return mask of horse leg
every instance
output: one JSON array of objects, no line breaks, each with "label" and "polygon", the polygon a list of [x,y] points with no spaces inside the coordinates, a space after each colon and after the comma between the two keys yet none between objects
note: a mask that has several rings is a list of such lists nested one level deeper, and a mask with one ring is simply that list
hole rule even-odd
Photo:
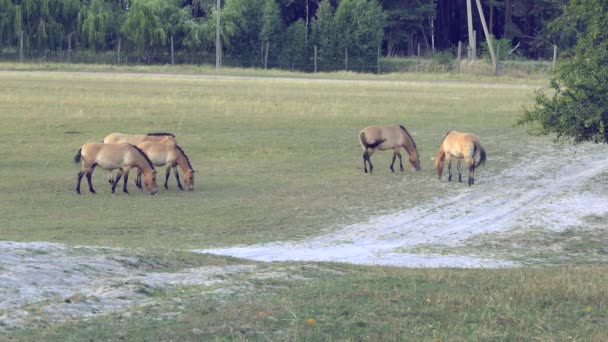
[{"label": "horse leg", "polygon": [[137,171],[136,180],[135,178],[135,183],[138,189],[142,190],[142,181],[141,179],[142,175],[142,171],[138,169]]},{"label": "horse leg", "polygon": [[400,167],[400,171],[404,171],[404,169],[402,161],[402,157],[401,153],[397,152],[397,155],[399,159]]},{"label": "horse leg", "polygon": [[459,182],[462,182],[461,171],[461,158],[458,158],[457,163],[458,179]]},{"label": "horse leg", "polygon": [[80,190],[81,180],[85,173],[85,171],[82,171],[82,170],[78,172],[77,183],[76,191],[78,195],[79,194],[81,193]]},{"label": "horse leg", "polygon": [[448,181],[451,181],[452,177],[451,168],[451,156],[448,154],[446,154],[446,158],[448,163],[447,162],[448,170]]},{"label": "horse leg", "polygon": [[469,172],[468,179],[468,186],[470,186],[474,184],[474,174],[475,164],[473,159],[469,158],[465,158],[466,166],[467,164]]},{"label": "horse leg", "polygon": [[123,192],[127,194],[129,193],[127,189],[127,182],[130,170],[129,169],[124,171],[124,179],[123,188]]},{"label": "horse leg", "polygon": [[112,193],[115,193],[115,189],[119,181],[123,174],[123,171],[121,170],[119,170],[114,181],[112,185]]},{"label": "horse leg", "polygon": [[390,166],[390,169],[393,174],[394,172],[394,168],[393,168],[396,158],[396,153],[394,153],[392,158],[392,162]]},{"label": "horse leg", "polygon": [[91,177],[92,178],[93,167],[91,170],[87,171],[86,175],[90,192],[94,194],[95,193],[96,193],[94,189],[93,189]]},{"label": "horse leg", "polygon": [[367,149],[363,152],[363,157],[362,155],[364,166],[364,173],[368,173],[367,166],[367,162],[369,158],[368,152]]},{"label": "horse leg", "polygon": [[110,170],[105,170],[106,174],[109,184],[113,184],[114,180],[113,179],[112,171]]},{"label": "horse leg", "polygon": [[180,181],[178,170],[177,171],[177,166],[174,166],[174,173],[177,183],[179,189],[183,191],[184,190],[182,185]]},{"label": "horse leg", "polygon": [[171,166],[168,166],[166,169],[165,177],[165,181],[164,185],[165,189],[169,190],[168,189],[168,180],[170,176],[171,168]]}]

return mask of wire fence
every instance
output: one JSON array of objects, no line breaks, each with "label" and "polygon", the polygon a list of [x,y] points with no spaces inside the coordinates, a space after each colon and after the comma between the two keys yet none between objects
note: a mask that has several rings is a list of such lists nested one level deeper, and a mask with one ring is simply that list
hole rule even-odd
[{"label": "wire fence", "polygon": [[[264,59],[264,55],[244,61],[241,57],[228,54],[222,55],[222,67],[276,69],[309,72],[321,72],[344,71],[382,74],[404,72],[420,72],[482,74],[546,74],[555,68],[557,50],[550,56],[535,60],[526,60],[509,55],[494,66],[489,58],[478,56],[473,60],[466,59],[466,55],[460,58],[455,49],[437,52],[419,49],[417,56],[383,57],[379,48],[375,56],[349,56],[347,50],[340,56],[324,56],[314,53]],[[0,49],[0,60],[9,62],[48,63],[96,64],[115,65],[215,65],[215,54],[204,52],[195,53],[179,51],[173,54],[169,52],[158,52],[141,56],[134,53],[111,51],[101,52],[89,50],[66,51],[66,50],[47,51],[29,50],[24,52],[22,60],[18,49]]]}]

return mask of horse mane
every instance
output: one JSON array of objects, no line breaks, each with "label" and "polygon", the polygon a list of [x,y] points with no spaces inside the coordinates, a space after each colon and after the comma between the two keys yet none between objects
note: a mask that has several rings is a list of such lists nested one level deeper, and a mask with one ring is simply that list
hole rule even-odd
[{"label": "horse mane", "polygon": [[192,169],[193,169],[189,159],[188,157],[180,146],[176,144],[175,146],[185,158],[187,162],[189,168]]},{"label": "horse mane", "polygon": [[443,142],[447,136],[448,135],[453,132],[453,130],[449,130],[451,131],[446,132],[443,137],[442,140],[442,144]]},{"label": "horse mane", "polygon": [[136,149],[137,151],[143,155],[145,159],[148,163],[150,167],[154,170],[154,168],[153,164],[149,158],[139,147],[132,144],[128,144],[130,145]]},{"label": "horse mane", "polygon": [[417,149],[417,148],[416,144],[414,140],[407,130],[403,125],[400,125],[400,127],[404,132],[406,135],[411,141],[413,145],[413,147]]},{"label": "horse mane", "polygon": [[145,135],[150,136],[170,136],[175,138],[175,135],[171,133],[165,132],[151,132],[153,133],[148,133]]}]

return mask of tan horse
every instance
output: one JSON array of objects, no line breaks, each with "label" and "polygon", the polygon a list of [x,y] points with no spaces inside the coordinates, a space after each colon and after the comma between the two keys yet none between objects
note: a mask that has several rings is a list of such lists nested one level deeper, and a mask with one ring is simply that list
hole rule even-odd
[{"label": "tan horse", "polygon": [[[438,178],[441,179],[445,159],[448,163],[448,181],[451,181],[452,176],[451,169],[451,157],[457,158],[457,167],[459,178],[459,182],[462,182],[460,162],[463,158],[469,170],[468,183],[469,186],[474,184],[474,179],[475,169],[486,161],[486,153],[480,142],[479,138],[475,135],[470,133],[463,133],[455,131],[449,131],[444,137],[439,149],[439,153],[435,160],[435,165]],[[479,159],[476,164],[476,155]]]},{"label": "tan horse", "polygon": [[[134,134],[112,133],[108,135],[103,139],[103,143],[113,144],[124,143],[128,143],[137,146],[141,143],[145,141],[151,141],[156,142],[165,141],[170,138],[175,143],[175,135],[171,133],[163,132],[155,132],[157,133],[138,134]],[[109,183],[113,185],[114,179],[113,181],[112,171],[106,171],[107,178]]]},{"label": "tan horse", "polygon": [[112,144],[121,143],[128,143],[136,146],[145,141],[152,141],[159,142],[166,139],[168,137],[175,139],[175,135],[171,133],[161,132],[163,133],[152,133],[136,135],[130,134],[116,133],[112,133],[106,136],[103,140],[104,143],[114,143]]},{"label": "tan horse", "polygon": [[370,158],[376,149],[383,150],[393,149],[393,155],[392,162],[390,166],[391,171],[394,172],[394,164],[397,157],[399,158],[401,172],[404,170],[401,153],[398,151],[403,147],[409,155],[409,161],[416,171],[420,170],[420,164],[418,151],[414,140],[404,126],[396,125],[389,125],[387,126],[371,126],[364,129],[360,132],[360,141],[363,151],[364,172],[367,173],[367,164],[369,164],[369,172],[373,172],[373,166]]},{"label": "tan horse", "polygon": [[[180,181],[177,166],[181,168],[183,172],[184,182],[188,190],[191,191],[194,189],[194,173],[195,173],[188,158],[180,146],[176,144],[174,140],[164,140],[161,142],[144,141],[137,146],[145,153],[155,166],[162,166],[167,165],[164,185],[165,189],[168,189],[168,181],[172,167],[173,169],[177,183],[180,190],[184,190]],[[141,189],[141,172],[138,170],[138,176],[136,180],[136,185]]]},{"label": "tan horse", "polygon": [[97,166],[105,170],[109,170],[120,169],[115,182],[111,185],[113,194],[120,178],[124,174],[124,180],[123,191],[127,194],[127,182],[129,171],[134,167],[140,169],[144,174],[144,183],[148,191],[153,195],[157,192],[156,181],[156,172],[151,162],[145,154],[138,147],[128,144],[107,144],[95,142],[91,142],[83,145],[78,151],[74,158],[75,163],[81,163],[81,169],[78,174],[76,193],[80,194],[80,186],[82,177],[86,174],[90,192],[95,193],[92,185],[91,178],[94,168]]}]

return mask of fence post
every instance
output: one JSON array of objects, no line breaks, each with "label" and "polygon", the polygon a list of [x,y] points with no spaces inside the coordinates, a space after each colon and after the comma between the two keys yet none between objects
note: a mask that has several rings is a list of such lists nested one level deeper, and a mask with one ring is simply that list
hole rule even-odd
[{"label": "fence post", "polygon": [[314,72],[317,73],[317,47],[318,46],[314,45]]},{"label": "fence post", "polygon": [[472,60],[475,61],[476,59],[476,30],[473,30],[473,35],[472,52]]},{"label": "fence post", "polygon": [[553,45],[553,57],[552,68],[554,71],[556,66],[557,52],[557,45]]},{"label": "fence post", "polygon": [[24,59],[24,47],[23,34],[23,30],[21,30],[20,33],[20,63],[23,63]]},{"label": "fence post", "polygon": [[494,73],[497,77],[499,73],[500,53],[499,46],[497,43],[496,48],[496,60]]},{"label": "fence post", "polygon": [[121,64],[121,37],[118,38],[117,55],[117,64]]},{"label": "fence post", "polygon": [[377,74],[380,74],[380,58],[381,48],[379,45],[377,52]]},{"label": "fence post", "polygon": [[348,50],[349,49],[345,48],[345,71],[348,71]]},{"label": "fence post", "polygon": [[420,44],[417,44],[417,51],[418,65],[419,70],[421,67],[421,63],[420,48]]},{"label": "fence post", "polygon": [[266,45],[264,57],[264,69],[267,70],[268,57],[269,51],[269,42],[270,41],[266,42]]},{"label": "fence post", "polygon": [[462,43],[460,40],[458,43],[457,61],[457,72],[460,73],[461,71],[461,57]]}]

